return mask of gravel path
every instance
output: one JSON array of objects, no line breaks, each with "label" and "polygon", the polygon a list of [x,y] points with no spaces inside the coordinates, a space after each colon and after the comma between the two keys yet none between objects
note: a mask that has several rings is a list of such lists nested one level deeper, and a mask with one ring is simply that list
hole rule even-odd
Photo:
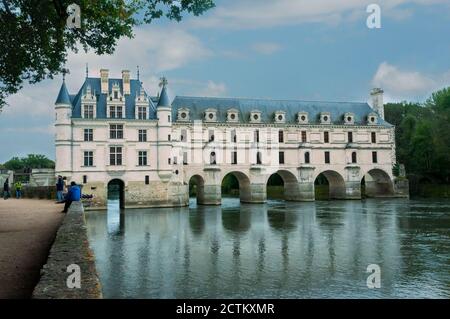
[{"label": "gravel path", "polygon": [[32,199],[21,199],[19,200],[11,198],[7,200],[0,199],[0,298],[30,298],[36,284],[39,279],[40,270],[42,266],[46,261],[50,248],[60,224],[64,216],[60,211],[64,208],[61,204],[56,205],[53,201]]}]

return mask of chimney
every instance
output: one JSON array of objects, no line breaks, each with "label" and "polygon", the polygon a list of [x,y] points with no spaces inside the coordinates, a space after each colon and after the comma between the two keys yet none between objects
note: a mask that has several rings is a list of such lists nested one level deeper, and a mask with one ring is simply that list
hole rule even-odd
[{"label": "chimney", "polygon": [[384,91],[380,88],[373,88],[371,92],[372,104],[372,108],[377,112],[380,117],[380,118],[384,119],[384,104],[383,97]]},{"label": "chimney", "polygon": [[107,69],[102,69],[100,70],[101,82],[101,93],[103,94],[107,94],[109,93],[108,86],[108,80],[109,70]]},{"label": "chimney", "polygon": [[130,71],[128,70],[122,70],[122,75],[123,93],[124,95],[129,94],[130,94]]}]

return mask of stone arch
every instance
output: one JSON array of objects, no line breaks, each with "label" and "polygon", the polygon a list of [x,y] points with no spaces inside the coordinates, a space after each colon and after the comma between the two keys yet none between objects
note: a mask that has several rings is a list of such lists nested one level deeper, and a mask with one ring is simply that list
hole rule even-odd
[{"label": "stone arch", "polygon": [[221,179],[221,186],[225,177],[231,174],[232,175],[238,180],[239,186],[239,197],[241,202],[251,202],[252,197],[251,194],[251,184],[249,176],[243,172],[239,171],[231,171],[224,173]]},{"label": "stone arch", "polygon": [[346,197],[346,189],[345,180],[343,176],[339,172],[332,170],[327,170],[320,172],[315,176],[314,181],[315,183],[316,181],[320,175],[324,176],[328,182],[328,193],[329,199],[345,199]]},{"label": "stone arch", "polygon": [[125,208],[125,184],[123,180],[117,178],[113,178],[115,179],[110,180],[107,185],[107,200],[118,200],[119,206],[121,208]]},{"label": "stone arch", "polygon": [[285,200],[292,201],[298,200],[299,190],[299,186],[297,177],[295,174],[288,170],[279,170],[266,177],[267,178],[265,183],[266,187],[266,192],[267,190],[269,180],[272,176],[276,175],[280,176],[283,182],[283,197]]},{"label": "stone arch", "polygon": [[365,185],[363,188],[365,197],[389,197],[394,196],[394,185],[390,175],[385,171],[379,168],[375,168],[368,171],[364,174],[362,180],[361,178],[361,183]]},{"label": "stone arch", "polygon": [[204,190],[205,186],[205,182],[204,178],[200,175],[199,174],[195,174],[190,177],[188,184],[189,197],[195,195],[197,202],[197,204],[201,205],[204,204],[205,195]]}]

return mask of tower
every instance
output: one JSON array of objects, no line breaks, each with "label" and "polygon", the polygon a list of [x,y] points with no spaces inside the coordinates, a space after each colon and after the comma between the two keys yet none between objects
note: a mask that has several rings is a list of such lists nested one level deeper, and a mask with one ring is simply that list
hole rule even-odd
[{"label": "tower", "polygon": [[170,100],[168,96],[166,85],[167,85],[167,80],[163,77],[160,84],[162,88],[156,110],[158,122],[157,134],[158,146],[158,174],[162,180],[169,180],[172,174],[172,166],[173,162],[172,155],[172,144],[171,140],[172,126],[172,109]]},{"label": "tower", "polygon": [[377,112],[380,117],[380,118],[384,119],[384,104],[383,97],[384,91],[380,88],[374,88],[371,92],[372,104],[372,108]]},{"label": "tower", "polygon": [[56,161],[55,168],[56,174],[63,175],[69,175],[72,170],[72,129],[71,123],[72,109],[72,104],[65,83],[64,78],[55,104],[56,117],[55,126],[56,133],[55,136],[55,141]]}]

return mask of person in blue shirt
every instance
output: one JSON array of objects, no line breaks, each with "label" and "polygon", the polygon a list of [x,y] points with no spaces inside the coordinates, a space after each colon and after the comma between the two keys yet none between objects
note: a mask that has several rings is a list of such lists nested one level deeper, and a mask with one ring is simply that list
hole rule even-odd
[{"label": "person in blue shirt", "polygon": [[71,205],[73,201],[80,201],[81,197],[81,189],[79,185],[72,181],[69,188],[68,192],[66,196],[64,209],[62,212],[66,214]]}]

